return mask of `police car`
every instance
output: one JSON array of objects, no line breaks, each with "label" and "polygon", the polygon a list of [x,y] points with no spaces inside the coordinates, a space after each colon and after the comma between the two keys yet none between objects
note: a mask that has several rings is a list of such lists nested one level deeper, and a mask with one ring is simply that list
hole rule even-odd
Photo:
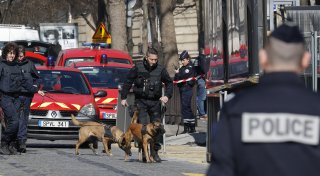
[{"label": "police car", "polygon": [[31,138],[47,140],[56,140],[77,139],[79,126],[74,126],[71,121],[71,114],[75,115],[78,120],[87,121],[98,121],[99,113],[99,109],[96,104],[94,98],[102,97],[106,97],[106,91],[101,90],[94,93],[85,75],[79,70],[74,68],[56,67],[52,66],[51,60],[49,57],[48,66],[38,66],[37,69],[40,76],[39,83],[40,88],[46,93],[44,97],[37,94],[35,94],[30,107],[30,111],[28,127],[28,138]]},{"label": "police car", "polygon": [[109,97],[96,97],[95,99],[98,106],[100,110],[100,120],[108,124],[114,125],[116,124],[117,114],[118,87],[118,86],[123,84],[125,80],[130,68],[132,68],[132,65],[120,63],[110,62],[101,62],[103,63],[95,62],[78,62],[70,65],[82,71],[86,76],[90,83],[92,87],[94,92],[96,92],[101,89],[106,91]]}]

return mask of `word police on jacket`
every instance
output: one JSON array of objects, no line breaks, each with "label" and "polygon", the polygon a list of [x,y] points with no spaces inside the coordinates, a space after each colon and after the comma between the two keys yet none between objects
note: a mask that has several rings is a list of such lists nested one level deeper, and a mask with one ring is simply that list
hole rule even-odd
[{"label": "word police on jacket", "polygon": [[319,145],[319,117],[315,116],[294,114],[288,113],[242,113],[242,141],[250,143],[266,143],[289,142],[294,142],[307,144],[312,145]]}]

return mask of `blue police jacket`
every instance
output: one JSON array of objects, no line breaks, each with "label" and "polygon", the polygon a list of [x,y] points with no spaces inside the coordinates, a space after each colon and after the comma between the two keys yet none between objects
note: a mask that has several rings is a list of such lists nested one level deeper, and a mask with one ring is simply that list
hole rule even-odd
[{"label": "blue police jacket", "polygon": [[[23,74],[23,75],[28,83],[29,84],[35,85],[37,79],[40,78],[39,74],[38,74],[34,64],[33,63],[33,62],[27,59],[25,59],[21,62],[18,62],[18,66],[19,65],[21,70]],[[22,88],[22,92],[27,92],[29,91],[24,88]]]},{"label": "blue police jacket", "polygon": [[23,89],[23,88],[29,92],[30,92],[34,93],[38,91],[38,88],[34,86],[27,81],[23,75],[22,71],[16,62],[8,62],[5,60],[1,60],[0,63],[0,90],[1,92],[6,94],[15,93],[20,93]]},{"label": "blue police jacket", "polygon": [[223,176],[299,176],[303,175],[316,176],[320,175],[320,156],[319,135],[320,99],[319,95],[306,88],[297,74],[286,72],[280,72],[276,73],[268,73],[261,77],[259,85],[242,91],[224,105],[221,111],[220,120],[217,125],[217,130],[212,140],[212,163],[209,168],[208,175]]}]

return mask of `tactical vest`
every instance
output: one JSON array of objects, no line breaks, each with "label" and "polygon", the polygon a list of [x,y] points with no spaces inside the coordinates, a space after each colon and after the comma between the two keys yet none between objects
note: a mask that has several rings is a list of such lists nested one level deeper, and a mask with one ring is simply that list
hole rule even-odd
[{"label": "tactical vest", "polygon": [[162,95],[162,87],[161,74],[164,68],[163,66],[158,65],[155,69],[150,72],[146,69],[142,62],[141,64],[136,64],[137,72],[137,79],[135,79],[133,90],[136,97],[137,98],[149,99],[154,100],[158,100]]},{"label": "tactical vest", "polygon": [[21,70],[20,69],[17,65],[13,65],[11,66],[4,64],[2,64],[2,67],[0,79],[0,90],[3,92],[7,93],[20,92],[21,90],[22,79],[23,79]]}]

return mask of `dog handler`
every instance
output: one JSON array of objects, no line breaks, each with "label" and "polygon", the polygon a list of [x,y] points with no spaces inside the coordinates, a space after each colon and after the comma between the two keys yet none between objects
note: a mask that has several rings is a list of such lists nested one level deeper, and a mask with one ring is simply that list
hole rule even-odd
[{"label": "dog handler", "polygon": [[[158,64],[158,51],[153,48],[148,48],[147,54],[145,58],[142,63],[138,63],[129,71],[126,82],[124,83],[123,88],[121,92],[121,104],[124,106],[129,106],[126,99],[129,91],[134,82],[133,90],[135,97],[135,103],[139,111],[138,122],[145,125],[156,120],[161,120],[161,102],[166,103],[172,95],[173,89],[173,82],[164,66]],[[152,154],[156,162],[162,162],[157,152],[162,148],[159,142],[161,135],[159,134],[158,140],[155,145],[155,153]],[[165,85],[165,92],[163,97],[162,95],[162,88],[163,82]]]},{"label": "dog handler", "polygon": [[304,37],[300,32],[298,27],[291,24],[283,24],[272,32],[266,44],[265,48],[260,51],[259,56],[260,65],[264,72],[260,79],[259,83],[256,87],[252,87],[237,94],[223,106],[217,131],[215,132],[212,148],[212,163],[208,171],[207,175],[212,176],[255,176],[259,175],[270,176],[299,176],[303,175],[314,176],[319,176],[320,152],[319,138],[320,106],[320,99],[319,95],[306,88],[298,75],[309,65],[310,55],[305,49]]}]

